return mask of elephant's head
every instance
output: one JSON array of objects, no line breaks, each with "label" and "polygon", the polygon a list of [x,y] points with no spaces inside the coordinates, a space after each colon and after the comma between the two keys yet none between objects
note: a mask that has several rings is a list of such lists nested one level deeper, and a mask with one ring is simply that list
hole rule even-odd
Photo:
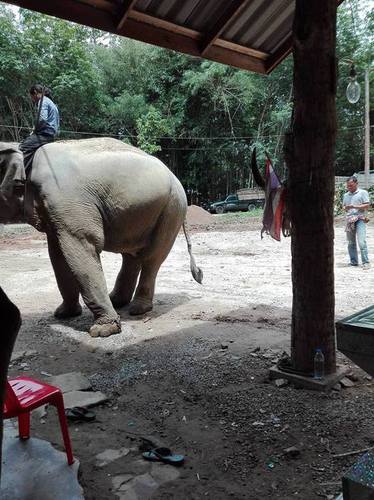
[{"label": "elephant's head", "polygon": [[24,188],[26,179],[22,153],[18,148],[18,144],[14,143],[4,143],[0,142],[0,223],[17,222],[22,220],[24,195]]},{"label": "elephant's head", "polygon": [[269,157],[267,157],[266,168],[266,179],[263,178],[257,166],[256,153],[256,148],[253,149],[251,167],[254,180],[258,186],[262,188],[265,192],[265,202],[262,233],[265,232],[269,234],[276,240],[280,241],[280,229],[285,237],[291,236],[291,224],[287,209],[287,201],[285,184],[280,182],[273,168]]}]

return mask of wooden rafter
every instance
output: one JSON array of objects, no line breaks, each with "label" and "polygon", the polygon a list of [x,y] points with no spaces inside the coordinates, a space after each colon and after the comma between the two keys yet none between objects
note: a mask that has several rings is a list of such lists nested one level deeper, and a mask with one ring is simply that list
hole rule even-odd
[{"label": "wooden rafter", "polygon": [[201,56],[205,56],[207,52],[215,41],[227,27],[234,17],[240,14],[247,5],[249,0],[237,0],[231,4],[229,9],[225,13],[225,15],[220,18],[216,24],[207,34],[201,44]]},{"label": "wooden rafter", "polygon": [[122,29],[130,12],[137,0],[124,0],[124,1],[119,12],[119,19],[120,19],[117,25],[117,32],[121,32]]},{"label": "wooden rafter", "polygon": [[114,20],[115,18],[113,14],[102,9],[99,9],[91,5],[73,0],[50,0],[46,1],[34,0],[4,0],[8,3],[11,3],[20,7],[36,11],[45,14],[88,26],[113,33],[116,33],[116,26]]},{"label": "wooden rafter", "polygon": [[266,68],[266,74],[270,73],[276,66],[292,52],[293,42],[293,38],[290,34],[286,39],[272,55],[268,59],[265,64]]},{"label": "wooden rafter", "polygon": [[[121,35],[140,40],[147,43],[158,45],[162,47],[182,52],[194,56],[201,57],[200,40],[201,42],[201,34],[185,28],[180,29],[171,23],[146,15],[136,11],[132,11],[122,29]],[[222,46],[217,46],[213,45],[205,58],[251,71],[259,73],[265,73],[265,65],[263,60],[249,54],[244,54]]]},{"label": "wooden rafter", "polygon": [[117,10],[116,5],[111,2],[107,0],[79,0],[79,2],[101,10],[115,14]]}]

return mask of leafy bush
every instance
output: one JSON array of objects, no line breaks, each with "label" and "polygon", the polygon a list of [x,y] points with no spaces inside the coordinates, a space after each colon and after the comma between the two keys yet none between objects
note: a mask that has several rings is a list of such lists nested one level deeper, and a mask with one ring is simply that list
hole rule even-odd
[{"label": "leafy bush", "polygon": [[343,207],[342,205],[343,197],[346,191],[347,191],[345,183],[343,183],[336,186],[335,186],[334,207],[334,214],[335,216],[344,213]]}]

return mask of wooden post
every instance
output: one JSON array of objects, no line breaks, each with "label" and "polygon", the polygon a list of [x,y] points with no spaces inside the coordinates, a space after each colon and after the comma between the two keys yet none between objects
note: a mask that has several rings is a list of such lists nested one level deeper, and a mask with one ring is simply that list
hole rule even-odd
[{"label": "wooden post", "polygon": [[336,128],[335,96],[336,92],[336,0],[297,0],[293,28],[294,47],[293,51],[294,63],[294,106],[291,130],[285,137],[285,154],[289,172],[288,185],[288,200],[292,226],[292,237],[291,242],[293,299],[291,337],[291,357],[294,368],[305,373],[312,373],[315,348],[321,347],[325,357],[325,374],[336,372],[334,321],[334,263],[333,256],[334,222],[333,212],[334,194],[334,163]]},{"label": "wooden post", "polygon": [[369,182],[370,176],[370,110],[369,87],[369,67],[367,67],[365,71],[365,117],[364,121],[365,127],[364,155],[364,161],[365,183],[365,189],[368,189],[370,184]]}]

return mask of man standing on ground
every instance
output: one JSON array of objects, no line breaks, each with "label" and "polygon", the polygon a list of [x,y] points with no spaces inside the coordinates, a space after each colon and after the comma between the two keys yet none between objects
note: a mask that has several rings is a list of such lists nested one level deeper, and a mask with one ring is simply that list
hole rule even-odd
[{"label": "man standing on ground", "polygon": [[346,212],[346,230],[348,245],[348,252],[350,260],[350,265],[354,266],[358,266],[358,259],[357,242],[360,249],[362,263],[362,267],[366,269],[370,268],[366,239],[366,229],[365,224],[368,220],[366,214],[370,204],[369,196],[367,191],[358,188],[358,182],[356,177],[352,176],[347,179],[347,191],[343,198],[343,207]]},{"label": "man standing on ground", "polygon": [[33,132],[25,139],[20,143],[19,148],[23,153],[24,157],[24,162],[26,174],[28,174],[31,167],[32,161],[36,150],[40,147],[47,143],[54,141],[55,137],[59,131],[59,112],[57,107],[51,98],[51,93],[49,89],[39,84],[35,84],[30,89],[30,96],[32,101],[37,107],[37,118]]}]

